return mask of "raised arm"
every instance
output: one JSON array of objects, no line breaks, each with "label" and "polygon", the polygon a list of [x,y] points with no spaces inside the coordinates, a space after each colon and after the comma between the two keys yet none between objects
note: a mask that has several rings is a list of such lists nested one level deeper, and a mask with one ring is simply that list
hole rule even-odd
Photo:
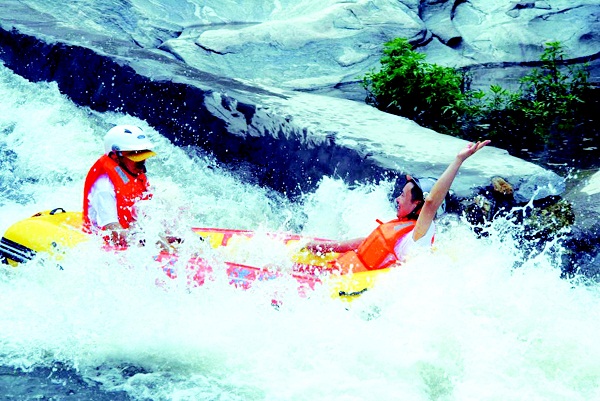
[{"label": "raised arm", "polygon": [[483,142],[479,141],[476,143],[468,143],[466,147],[458,153],[455,159],[445,170],[434,185],[430,193],[426,196],[424,204],[418,218],[413,234],[413,239],[416,241],[424,236],[427,232],[433,220],[438,209],[443,202],[461,166],[464,161],[482,148],[490,143],[490,139]]}]

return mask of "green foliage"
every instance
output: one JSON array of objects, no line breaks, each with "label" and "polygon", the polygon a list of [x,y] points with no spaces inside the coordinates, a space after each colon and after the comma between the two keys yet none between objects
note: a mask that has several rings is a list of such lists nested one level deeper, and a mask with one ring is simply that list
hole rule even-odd
[{"label": "green foliage", "polygon": [[550,42],[541,57],[542,65],[542,70],[534,70],[521,80],[523,94],[515,103],[515,107],[521,107],[526,115],[534,124],[535,134],[546,139],[556,130],[563,131],[571,129],[575,124],[579,107],[582,102],[582,96],[589,87],[588,79],[590,74],[583,68],[568,66],[561,71],[560,65],[566,57],[559,42]]},{"label": "green foliage", "polygon": [[546,43],[546,48],[540,58],[541,70],[536,69],[522,79],[520,91],[511,92],[497,85],[491,85],[489,92],[464,90],[468,78],[458,70],[425,62],[425,55],[414,51],[406,39],[399,38],[386,43],[379,72],[372,71],[364,76],[363,85],[367,91],[367,102],[382,110],[409,118],[425,126],[440,132],[470,139],[485,137],[494,140],[496,145],[511,150],[525,148],[539,148],[559,140],[582,121],[585,99],[591,98],[590,94],[589,73],[586,65],[579,67],[564,65],[565,55],[559,42]]},{"label": "green foliage", "polygon": [[520,81],[521,85],[520,90],[513,93],[496,85],[492,85],[489,93],[478,105],[480,112],[467,115],[468,123],[462,134],[471,139],[482,136],[495,139],[500,146],[516,151],[525,148],[535,150],[559,142],[562,138],[570,136],[574,128],[585,119],[583,113],[584,100],[591,88],[588,82],[589,74],[585,65],[581,67],[563,66],[565,55],[559,42],[547,43],[546,48],[540,58],[541,69],[534,69]]},{"label": "green foliage", "polygon": [[457,129],[458,118],[458,111],[452,106],[459,104],[464,97],[461,90],[462,82],[462,75],[452,68],[429,64],[424,61],[425,55],[414,51],[406,39],[398,38],[385,44],[384,55],[381,60],[381,69],[377,72],[373,71],[366,74],[363,80],[363,85],[368,91],[367,102],[384,111],[409,118],[423,125],[442,131],[453,130]]}]

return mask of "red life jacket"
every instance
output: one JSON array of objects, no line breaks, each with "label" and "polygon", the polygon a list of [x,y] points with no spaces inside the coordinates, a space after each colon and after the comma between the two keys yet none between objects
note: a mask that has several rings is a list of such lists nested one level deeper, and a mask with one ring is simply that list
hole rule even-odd
[{"label": "red life jacket", "polygon": [[396,219],[386,223],[383,223],[379,221],[380,225],[359,245],[358,249],[346,252],[336,259],[335,263],[336,267],[340,269],[342,273],[355,272],[381,269],[385,268],[398,261],[398,257],[395,253],[395,248],[399,241],[412,231],[416,224],[416,220]]},{"label": "red life jacket", "polygon": [[117,210],[119,222],[123,228],[127,229],[132,222],[135,221],[133,210],[135,203],[140,200],[148,199],[152,196],[148,192],[149,187],[146,175],[142,173],[136,177],[132,176],[107,155],[102,155],[91,168],[86,178],[84,186],[83,209],[83,229],[87,232],[91,232],[91,224],[88,213],[89,205],[89,196],[92,186],[101,175],[107,174],[115,189],[117,206]]}]

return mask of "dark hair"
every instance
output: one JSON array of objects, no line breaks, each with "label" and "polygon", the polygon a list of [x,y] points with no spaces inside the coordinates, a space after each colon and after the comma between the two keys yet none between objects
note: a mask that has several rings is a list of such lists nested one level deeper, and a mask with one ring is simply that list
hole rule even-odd
[{"label": "dark hair", "polygon": [[411,220],[417,220],[420,211],[424,203],[424,195],[420,185],[418,179],[408,176],[407,175],[407,179],[406,183],[413,183],[413,187],[411,189],[411,201],[418,201],[420,202],[409,215],[405,216]]},{"label": "dark hair", "polygon": [[402,176],[396,177],[395,185],[390,197],[390,202],[395,204],[395,200],[402,192],[404,187],[407,183],[412,182],[413,186],[410,191],[411,201],[421,201],[421,205],[417,206],[416,210],[407,217],[416,220],[421,207],[424,202],[424,195],[418,178],[413,177],[409,175],[404,175]]},{"label": "dark hair", "polygon": [[413,179],[406,181],[408,182],[406,183],[411,182],[413,183],[413,187],[411,189],[411,200],[413,201],[417,200],[418,201],[423,201],[424,199],[424,195],[420,187]]}]

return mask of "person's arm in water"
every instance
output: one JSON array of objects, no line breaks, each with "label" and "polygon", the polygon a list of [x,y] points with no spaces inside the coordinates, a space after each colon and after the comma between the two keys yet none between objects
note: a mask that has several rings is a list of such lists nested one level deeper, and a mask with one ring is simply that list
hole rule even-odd
[{"label": "person's arm in water", "polygon": [[[102,230],[108,234],[108,239],[111,245],[118,247],[126,247],[129,245],[128,240],[128,234],[129,230],[123,228],[120,223],[108,223]],[[163,251],[171,251],[183,242],[183,239],[174,236],[166,235],[159,235],[159,238],[156,242],[156,246]],[[146,241],[141,240],[136,244],[139,246],[144,246]]]},{"label": "person's arm in water", "polygon": [[426,196],[425,201],[417,220],[415,228],[413,232],[413,239],[416,241],[423,237],[427,232],[432,223],[438,209],[443,202],[461,166],[464,161],[482,148],[490,143],[490,140],[486,140],[468,144],[465,148],[459,152],[454,160],[446,169],[439,178],[432,188],[430,193]]},{"label": "person's arm in water", "polygon": [[102,230],[108,234],[109,243],[114,246],[121,247],[127,247],[128,244],[127,239],[127,230],[122,227],[120,223],[116,222],[114,223],[110,223],[104,226]]}]

